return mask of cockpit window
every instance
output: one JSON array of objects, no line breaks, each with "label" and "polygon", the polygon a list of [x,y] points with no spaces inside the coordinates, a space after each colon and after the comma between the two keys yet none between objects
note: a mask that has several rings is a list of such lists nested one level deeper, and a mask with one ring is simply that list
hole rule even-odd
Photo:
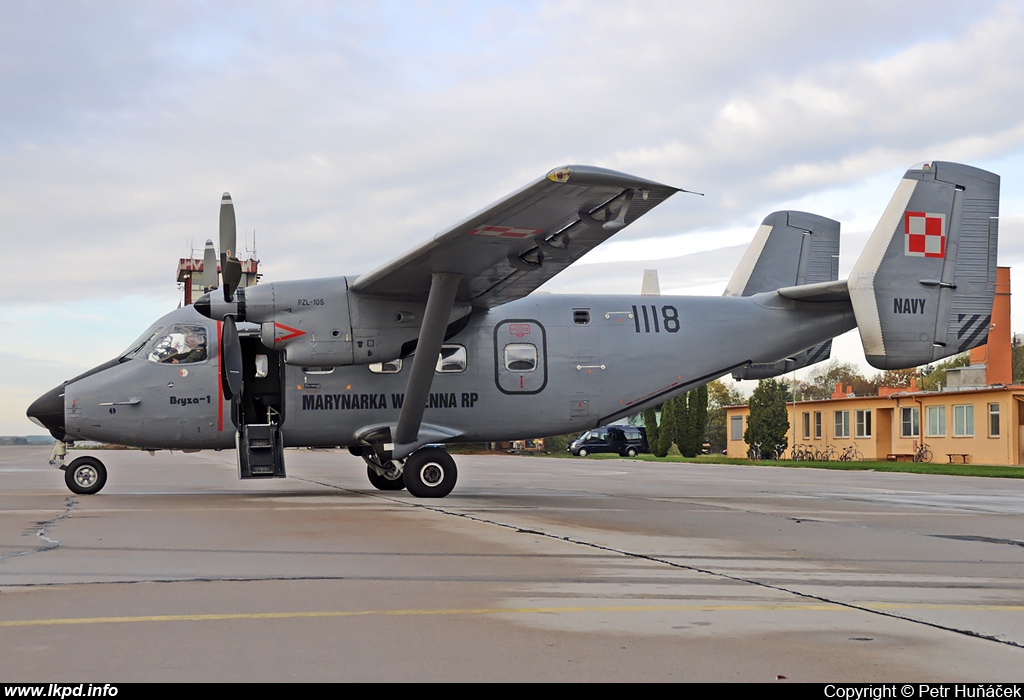
[{"label": "cockpit window", "polygon": [[152,362],[174,364],[184,364],[204,361],[208,359],[207,344],[207,332],[205,327],[201,325],[185,324],[175,324],[159,335],[159,339],[151,348],[148,355],[148,360]]},{"label": "cockpit window", "polygon": [[121,359],[131,359],[138,355],[158,334],[162,330],[159,323],[152,325],[131,344],[125,352],[121,354]]}]

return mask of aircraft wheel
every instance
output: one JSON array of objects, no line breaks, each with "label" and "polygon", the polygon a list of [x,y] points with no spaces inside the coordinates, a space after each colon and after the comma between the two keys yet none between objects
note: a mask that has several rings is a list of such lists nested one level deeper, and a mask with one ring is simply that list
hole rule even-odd
[{"label": "aircraft wheel", "polygon": [[86,456],[77,458],[70,463],[65,469],[65,483],[73,493],[86,495],[98,493],[105,484],[107,477],[106,469],[103,463],[95,458]]},{"label": "aircraft wheel", "polygon": [[441,498],[449,494],[454,487],[457,479],[457,470],[453,458],[444,450],[440,448],[423,448],[410,455],[405,464],[403,474],[404,483],[409,492],[415,496],[423,498]]},{"label": "aircraft wheel", "polygon": [[387,491],[396,491],[405,488],[405,484],[401,475],[394,479],[390,479],[377,473],[372,467],[367,466],[367,475],[370,482],[376,489]]},{"label": "aircraft wheel", "polygon": [[577,456],[584,457],[586,457],[589,453],[587,449],[583,448],[582,448],[577,452]]},{"label": "aircraft wheel", "polygon": [[630,458],[637,457],[638,453],[637,449],[633,447],[629,447],[625,452],[625,456]]}]

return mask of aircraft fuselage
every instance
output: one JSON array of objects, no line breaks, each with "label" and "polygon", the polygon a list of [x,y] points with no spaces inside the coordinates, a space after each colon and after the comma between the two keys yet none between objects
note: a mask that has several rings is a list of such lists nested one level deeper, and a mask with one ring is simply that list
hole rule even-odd
[{"label": "aircraft fuselage", "polygon": [[[571,296],[538,294],[485,311],[473,312],[466,327],[446,340],[442,355],[450,355],[433,379],[422,428],[438,442],[507,440],[581,431],[627,416],[746,364],[779,360],[855,327],[849,303],[801,303],[768,293],[747,297],[618,296],[591,295]],[[233,404],[223,396],[217,342],[220,324],[186,307],[168,314],[156,325],[155,338],[175,324],[201,325],[207,330],[210,353],[204,360],[176,365],[153,360],[150,346],[134,357],[69,383],[64,387],[65,429],[68,440],[94,440],[147,448],[191,449],[234,448]],[[403,404],[410,358],[397,372],[381,373],[382,366],[305,367],[286,365],[251,337],[248,361],[257,353],[268,357],[269,376],[247,378],[278,414],[285,446],[348,446],[360,444],[374,430],[395,425]]]}]

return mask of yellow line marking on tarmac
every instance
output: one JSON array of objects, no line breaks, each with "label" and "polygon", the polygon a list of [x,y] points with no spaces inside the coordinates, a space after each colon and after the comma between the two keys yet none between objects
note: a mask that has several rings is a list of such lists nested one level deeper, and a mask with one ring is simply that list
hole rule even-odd
[{"label": "yellow line marking on tarmac", "polygon": [[[0,621],[0,628],[21,627],[165,622],[258,620],[337,618],[376,616],[494,615],[499,614],[549,614],[611,612],[733,612],[760,611],[850,611],[850,607],[837,604],[801,604],[675,605],[643,606],[583,606],[549,607],[395,610],[331,611],[157,615],[77,618],[62,618]],[[1024,605],[909,604],[887,603],[859,603],[857,607],[868,609],[885,609],[1005,611],[1024,612]]]}]

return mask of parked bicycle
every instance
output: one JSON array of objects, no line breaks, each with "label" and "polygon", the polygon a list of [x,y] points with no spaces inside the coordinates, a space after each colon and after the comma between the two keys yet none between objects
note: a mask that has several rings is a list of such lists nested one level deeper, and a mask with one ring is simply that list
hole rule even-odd
[{"label": "parked bicycle", "polygon": [[831,445],[827,445],[823,449],[816,451],[815,456],[817,461],[837,461],[839,458],[839,453],[835,446]]},{"label": "parked bicycle", "polygon": [[843,451],[839,458],[840,461],[848,462],[851,461],[863,461],[863,455],[857,448],[857,444],[853,443],[852,445],[848,445]]},{"label": "parked bicycle", "polygon": [[814,451],[811,446],[802,444],[795,444],[792,449],[792,459],[798,461],[808,461],[814,459]]},{"label": "parked bicycle", "polygon": [[922,442],[916,449],[913,460],[915,462],[931,462],[933,455],[927,445]]}]

